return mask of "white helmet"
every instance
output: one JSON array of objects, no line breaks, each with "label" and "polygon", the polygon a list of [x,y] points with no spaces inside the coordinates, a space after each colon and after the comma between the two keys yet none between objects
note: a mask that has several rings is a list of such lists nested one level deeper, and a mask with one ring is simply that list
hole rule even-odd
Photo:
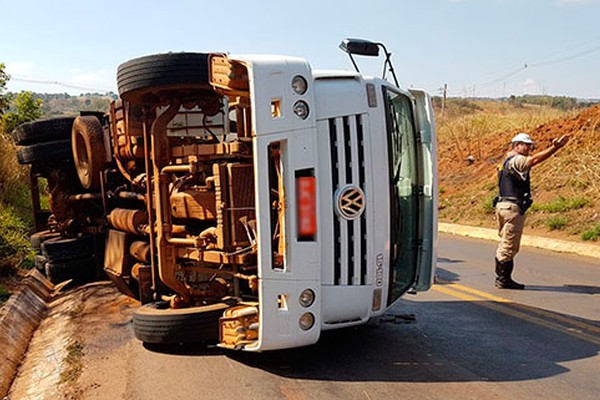
[{"label": "white helmet", "polygon": [[528,144],[534,144],[534,143],[528,134],[524,133],[519,133],[510,141],[513,143],[520,142]]}]

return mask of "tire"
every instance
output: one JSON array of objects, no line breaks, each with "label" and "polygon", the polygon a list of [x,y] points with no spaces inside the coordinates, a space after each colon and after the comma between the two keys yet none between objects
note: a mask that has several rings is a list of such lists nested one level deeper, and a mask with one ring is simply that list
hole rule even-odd
[{"label": "tire", "polygon": [[80,181],[83,187],[87,189],[98,189],[100,185],[100,175],[104,168],[106,157],[106,150],[104,146],[104,139],[102,127],[99,120],[94,116],[81,116],[76,118],[73,124],[71,140],[74,163]]},{"label": "tire", "polygon": [[140,307],[133,312],[133,325],[135,337],[146,343],[159,344],[192,343],[207,342],[214,343],[219,340],[219,319],[229,306],[223,302],[205,306],[180,309],[161,308],[158,303],[150,303]]},{"label": "tire", "polygon": [[70,139],[29,145],[18,148],[17,153],[17,158],[19,163],[24,165],[31,164],[38,164],[57,163],[72,162],[73,158]]},{"label": "tire", "polygon": [[45,267],[48,260],[45,256],[41,255],[37,254],[39,255],[35,255],[34,260],[34,264],[36,269],[45,275]]},{"label": "tire", "polygon": [[56,262],[77,259],[92,256],[94,253],[94,240],[93,236],[85,236],[80,238],[57,238],[46,240],[41,246],[43,255],[47,257],[49,261]]},{"label": "tire", "polygon": [[37,253],[41,253],[41,245],[44,241],[60,237],[60,234],[55,232],[51,232],[47,230],[43,231],[37,232],[30,236],[30,240],[32,249]]},{"label": "tire", "polygon": [[73,117],[63,117],[59,118],[55,118],[30,122],[22,124],[15,128],[12,133],[15,144],[20,145],[29,145],[37,143],[60,140],[65,140],[70,137],[72,125],[75,118]]},{"label": "tire", "polygon": [[159,100],[156,92],[183,89],[209,89],[208,66],[208,54],[202,53],[187,53],[169,53],[146,56],[130,60],[120,65],[117,72],[117,81],[119,93],[124,100],[135,103],[155,103]]},{"label": "tire", "polygon": [[96,276],[96,265],[94,257],[86,257],[86,258],[64,261],[48,261],[45,265],[45,270],[47,278],[54,284],[60,283],[73,278],[73,283],[77,285],[94,281]]}]

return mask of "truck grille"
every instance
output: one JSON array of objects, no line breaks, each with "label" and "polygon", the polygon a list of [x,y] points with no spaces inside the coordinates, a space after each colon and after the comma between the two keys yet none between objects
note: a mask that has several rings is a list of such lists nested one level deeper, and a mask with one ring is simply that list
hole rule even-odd
[{"label": "truck grille", "polygon": [[[353,115],[328,119],[330,149],[332,166],[332,198],[336,198],[336,194],[340,188],[349,185],[358,187],[366,194],[365,173],[365,153],[363,124],[361,115]],[[347,219],[338,215],[334,208],[333,225],[333,251],[334,285],[365,285],[367,270],[367,247],[366,243],[367,221],[364,211],[361,216],[355,219]]]}]

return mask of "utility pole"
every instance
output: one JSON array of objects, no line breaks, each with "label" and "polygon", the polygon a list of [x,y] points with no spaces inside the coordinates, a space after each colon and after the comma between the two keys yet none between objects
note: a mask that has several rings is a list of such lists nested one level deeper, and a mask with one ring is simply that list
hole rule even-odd
[{"label": "utility pole", "polygon": [[447,83],[444,84],[442,101],[441,114],[441,123],[443,123],[445,110],[446,106],[447,92]]}]

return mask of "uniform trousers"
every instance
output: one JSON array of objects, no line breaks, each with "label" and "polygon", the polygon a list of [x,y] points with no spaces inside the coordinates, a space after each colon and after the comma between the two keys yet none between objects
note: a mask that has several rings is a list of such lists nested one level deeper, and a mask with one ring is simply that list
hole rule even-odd
[{"label": "uniform trousers", "polygon": [[519,205],[509,202],[500,201],[496,206],[496,214],[498,226],[498,233],[500,240],[496,253],[496,259],[501,262],[513,260],[519,250],[525,222],[525,215],[521,215]]}]

